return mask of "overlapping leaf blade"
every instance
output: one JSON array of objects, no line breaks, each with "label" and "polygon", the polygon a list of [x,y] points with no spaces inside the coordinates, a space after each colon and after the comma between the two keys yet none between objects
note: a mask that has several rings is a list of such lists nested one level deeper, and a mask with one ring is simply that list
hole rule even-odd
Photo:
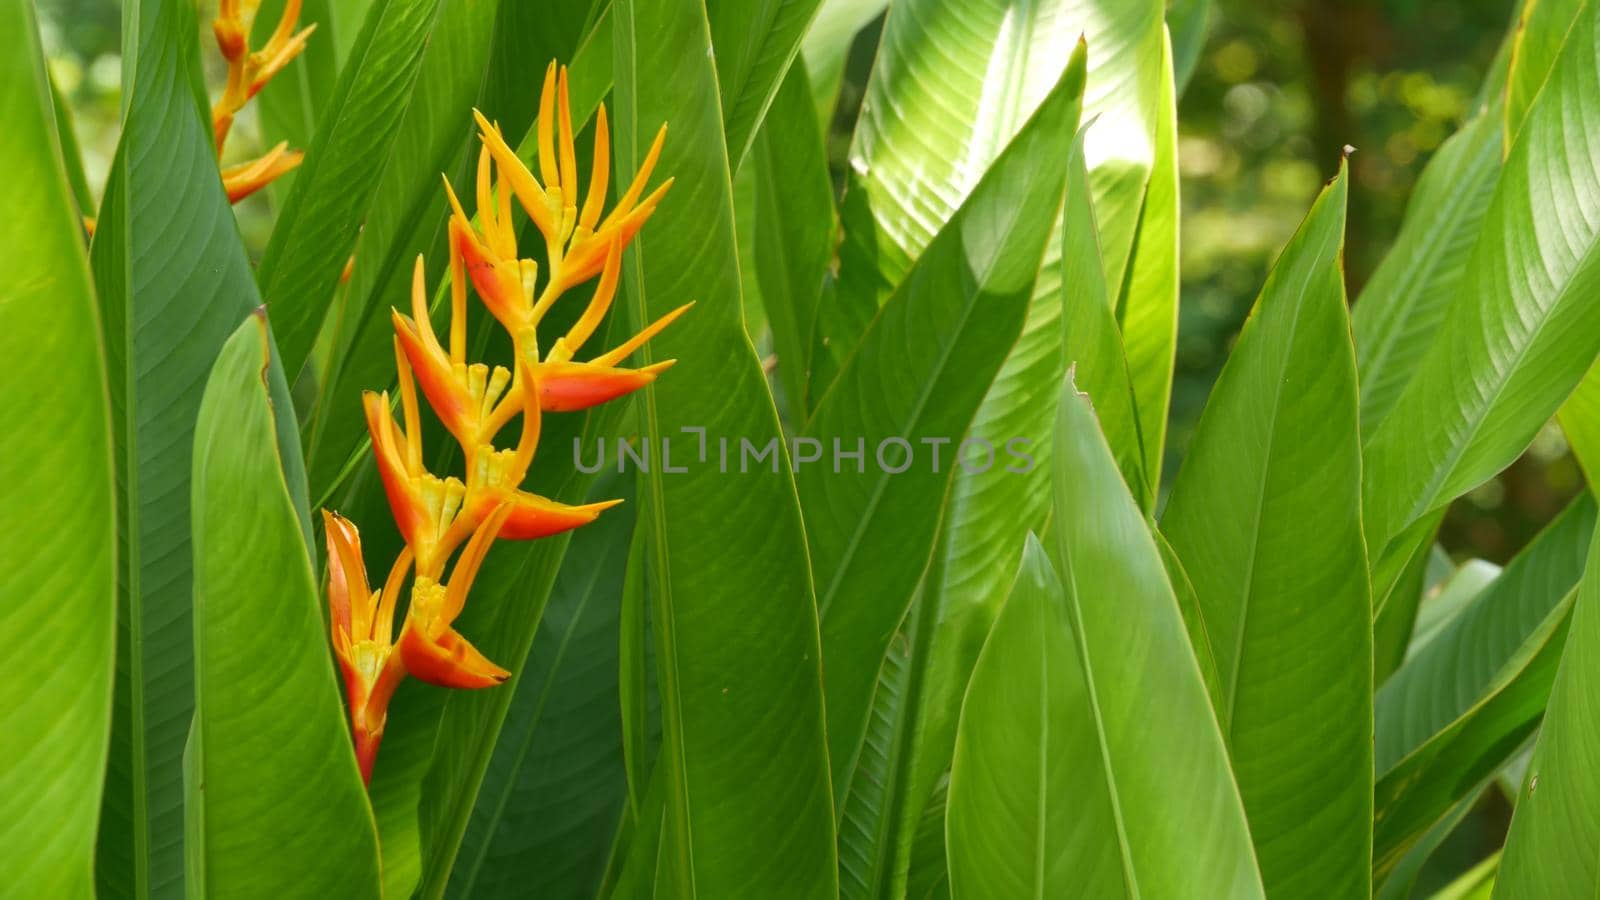
[{"label": "overlapping leaf blade", "polygon": [[947,819],[951,893],[955,898],[1005,897],[1135,896],[1137,881],[1130,885],[1119,850],[1118,820],[1095,723],[1094,699],[1077,643],[1070,602],[1043,547],[1029,535],[1015,583],[979,657],[963,703],[954,754]]},{"label": "overlapping leaf blade", "polygon": [[[1114,842],[1129,895],[1172,897],[1264,897],[1244,812],[1223,741],[1174,596],[1146,520],[1121,478],[1089,405],[1069,384],[1064,391],[1054,435],[1055,563],[1065,591],[1091,714],[1087,726],[1096,729],[1099,751],[1082,764],[1100,766],[1116,813],[1113,829],[1097,829],[1101,841]],[[951,796],[957,794],[957,772],[952,774]]]},{"label": "overlapping leaf blade", "polygon": [[1600,141],[1593,140],[1596,106],[1588,100],[1600,91],[1600,20],[1592,3],[1579,18],[1507,160],[1464,279],[1465,297],[1447,312],[1434,345],[1385,421],[1367,442],[1366,531],[1375,555],[1411,524],[1499,471],[1519,454],[1588,370],[1600,347],[1600,318],[1592,315],[1587,300],[1600,290]]},{"label": "overlapping leaf blade", "polygon": [[321,118],[263,257],[259,273],[262,294],[271,309],[277,338],[287,371],[297,374],[308,358],[364,219],[373,205],[379,180],[412,95],[441,0],[375,0]]},{"label": "overlapping leaf blade", "polygon": [[[640,435],[652,448],[657,465],[640,476],[640,522],[646,536],[664,737],[656,765],[666,813],[660,832],[660,885],[670,896],[834,896],[837,892],[834,830],[824,734],[816,611],[798,502],[786,466],[775,409],[744,327],[724,130],[704,10],[694,0],[642,3],[626,1],[613,5],[619,170],[635,169],[660,122],[673,125],[658,170],[677,179],[672,192],[634,243],[624,264],[630,311],[639,324],[693,299],[700,305],[641,351],[645,361],[677,357],[681,362],[639,397]],[[702,457],[684,427],[703,427],[710,442],[729,442],[729,469],[721,472],[714,443]],[[745,469],[740,454],[745,444],[773,455]],[[670,454],[687,472],[669,474],[663,438],[675,436]]]},{"label": "overlapping leaf blade", "polygon": [[1518,798],[1494,897],[1589,897],[1600,895],[1600,766],[1600,673],[1594,662],[1600,652],[1600,551],[1592,540],[1570,628],[1523,794]]},{"label": "overlapping leaf blade", "polygon": [[92,897],[95,833],[109,735],[116,609],[116,531],[109,409],[100,329],[78,213],[57,143],[51,96],[32,6],[28,0],[0,1],[0,116],[8,133],[0,152],[0,167],[14,182],[0,229],[0,263],[7,275],[0,291],[0,354],[7,360],[6,389],[0,392],[0,475],[7,484],[0,505],[0,534],[6,534],[0,576],[0,644],[12,649],[0,707],[0,864],[6,883],[42,896]]},{"label": "overlapping leaf blade", "polygon": [[[380,896],[380,866],[375,826],[348,736],[303,520],[289,482],[304,471],[283,458],[299,454],[295,435],[280,443],[269,393],[271,342],[264,315],[258,313],[244,322],[224,346],[208,383],[195,430],[193,517],[196,533],[194,548],[195,719],[186,753],[185,821],[188,888],[196,896],[275,898],[300,893],[355,898]],[[254,848],[271,847],[272,865],[264,865]]]},{"label": "overlapping leaf blade", "polygon": [[738,171],[774,98],[800,48],[801,41],[822,0],[709,0],[705,6],[712,34],[730,167]]},{"label": "overlapping leaf blade", "polygon": [[1275,266],[1212,393],[1175,484],[1161,525],[1195,587],[1221,677],[1224,730],[1267,888],[1273,896],[1364,896],[1369,889],[1371,798],[1371,610],[1360,518],[1361,463],[1355,363],[1345,302],[1342,262],[1348,180],[1343,170],[1318,200]]},{"label": "overlapping leaf blade", "polygon": [[837,284],[819,308],[810,402],[814,408],[882,304],[934,236],[968,195],[1015,128],[1044,96],[1071,44],[1085,36],[1091,48],[1091,76],[1085,99],[1085,116],[1099,116],[1100,125],[1090,139],[1088,155],[1103,232],[1108,284],[1122,285],[1152,160],[1161,89],[1162,4],[1158,2],[1104,2],[1100,0],[1054,0],[1044,3],[992,0],[954,4],[931,0],[908,0],[891,7],[853,141],[841,215],[843,235]]},{"label": "overlapping leaf blade", "polygon": [[[805,431],[819,450],[808,468],[797,455],[797,476],[817,582],[828,699],[829,744],[837,791],[843,793],[862,743],[880,666],[933,548],[941,503],[958,463],[959,448],[992,381],[1021,332],[1046,243],[1059,216],[1065,173],[1047,161],[1064,156],[1076,131],[1084,80],[1084,54],[1080,47],[1048,95],[888,301]],[[962,463],[970,468],[1027,468],[1028,460],[1008,456],[1003,435],[986,450],[976,443]],[[863,452],[859,466],[836,455],[859,444]],[[942,453],[937,467],[930,451]]]},{"label": "overlapping leaf blade", "polygon": [[1561,651],[1574,588],[1579,580],[1596,515],[1594,500],[1585,494],[1573,504],[1382,686],[1375,699],[1377,784],[1374,832],[1374,869],[1379,876],[1386,874],[1439,818],[1504,763],[1539,721]]},{"label": "overlapping leaf blade", "polygon": [[171,0],[144,0],[126,5],[132,88],[122,134],[102,204],[91,255],[105,332],[118,474],[119,562],[118,684],[96,869],[101,896],[175,897],[183,893],[182,754],[193,707],[189,482],[194,422],[207,376],[222,342],[260,301],[216,168],[210,124],[200,105],[193,5]]}]

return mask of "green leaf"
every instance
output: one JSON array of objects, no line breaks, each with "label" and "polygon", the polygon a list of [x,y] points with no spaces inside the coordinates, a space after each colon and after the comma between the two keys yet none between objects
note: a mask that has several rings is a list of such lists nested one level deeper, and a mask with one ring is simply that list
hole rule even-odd
[{"label": "green leaf", "polygon": [[[1147,482],[1141,502],[1146,509],[1154,508],[1162,470],[1177,338],[1179,291],[1179,178],[1177,160],[1177,111],[1169,42],[1155,45],[1162,63],[1156,83],[1159,101],[1154,121],[1153,159],[1138,216],[1124,284],[1116,308],[1139,417]],[[1107,164],[1091,171],[1091,185],[1097,189],[1097,210],[1103,238],[1102,250],[1109,264],[1117,251],[1116,203],[1131,190],[1127,182],[1135,173]],[[1109,129],[1116,121],[1101,119],[1095,129]]]},{"label": "green leaf", "polygon": [[[173,0],[144,0],[124,5],[129,18],[132,88],[124,127],[105,192],[91,254],[105,333],[118,486],[119,627],[117,688],[96,868],[97,888],[102,897],[175,897],[183,894],[182,752],[193,710],[190,485],[194,424],[205,382],[221,345],[260,300],[216,167],[209,116],[200,106],[194,6]],[[292,419],[292,408],[284,397],[279,414]]]},{"label": "green leaf", "polygon": [[1588,0],[1538,0],[1524,3],[1513,37],[1505,93],[1504,125],[1504,147],[1509,152],[1539,93],[1545,86],[1564,43],[1578,15]]},{"label": "green leaf", "polygon": [[1095,721],[1095,702],[1076,640],[1072,605],[1042,546],[1029,534],[1014,586],[983,646],[961,707],[951,775],[946,828],[953,897],[1138,896],[1137,879],[1128,879],[1122,865],[1118,815]]},{"label": "green leaf", "polygon": [[1568,634],[1523,793],[1516,804],[1495,897],[1600,897],[1600,773],[1593,762],[1600,754],[1600,674],[1594,663],[1600,651],[1600,552],[1591,541]]},{"label": "green leaf", "polygon": [[[1099,422],[1127,484],[1148,511],[1160,469],[1147,469],[1141,419],[1121,329],[1116,319],[1113,296],[1105,282],[1099,230],[1084,153],[1084,140],[1093,123],[1082,130],[1068,159],[1068,183],[1062,230],[1062,257],[1058,275],[1063,299],[1062,332],[1058,366],[1046,383],[1058,382],[1064,374],[1060,361],[1072,370],[1077,387],[1092,398]],[[1003,521],[1011,515],[1003,508],[991,510],[987,527],[1005,529]],[[1048,434],[1045,430],[1038,441],[1041,452],[1047,451]],[[981,540],[976,529],[965,540]],[[1021,392],[1024,382],[1012,386]],[[1046,429],[1051,419],[1045,416]]]},{"label": "green leaf", "polygon": [[1460,296],[1467,265],[1500,173],[1501,123],[1498,109],[1481,113],[1442,145],[1424,170],[1408,204],[1405,218],[1394,244],[1358,298],[1353,311],[1364,433],[1371,435],[1393,407],[1420,364],[1454,300]]},{"label": "green leaf", "polygon": [[0,568],[0,596],[7,598],[0,616],[0,646],[10,647],[0,723],[0,870],[9,884],[37,896],[93,897],[94,844],[109,733],[116,608],[116,555],[110,415],[99,321],[83,243],[83,231],[62,159],[33,6],[29,0],[0,1],[0,117],[7,129],[0,165],[10,179],[7,214],[0,221],[0,263],[7,276],[0,293],[0,353],[7,362],[7,389],[1,392],[0,472],[6,486],[0,505],[0,533],[7,535],[6,565]]},{"label": "green leaf", "polygon": [[1372,657],[1371,610],[1360,518],[1361,463],[1355,363],[1346,308],[1342,263],[1348,181],[1343,165],[1273,268],[1211,395],[1169,499],[1161,527],[1193,581],[1223,685],[1223,725],[1267,890],[1274,897],[1364,896],[1369,891]]},{"label": "green leaf", "polygon": [[1571,136],[1592,134],[1596,108],[1588,99],[1600,92],[1600,7],[1590,4],[1577,22],[1507,161],[1468,266],[1462,302],[1452,305],[1425,360],[1391,412],[1367,442],[1366,533],[1374,548],[1384,547],[1407,527],[1498,472],[1518,456],[1584,375],[1600,349],[1600,318],[1592,315],[1588,299],[1600,292],[1600,142]]},{"label": "green leaf", "polygon": [[717,70],[730,169],[739,170],[762,122],[800,48],[800,42],[820,4],[820,0],[708,0],[705,4]]},{"label": "green leaf", "polygon": [[[1125,360],[1111,304],[1104,285],[1080,130],[1068,153],[1062,263],[1041,273],[1021,336],[967,430],[971,434],[1024,440],[1033,465],[1024,473],[997,466],[986,472],[956,471],[929,568],[885,663],[873,701],[872,728],[850,786],[850,804],[843,810],[842,869],[848,888],[875,894],[878,881],[890,880],[897,892],[905,887],[915,848],[914,841],[937,784],[949,770],[961,698],[985,638],[1009,589],[1015,551],[1030,530],[1044,528],[1048,520],[1049,449],[1054,410],[1049,397],[1033,386],[1061,381],[1071,357],[1085,381],[1107,386],[1105,417],[1128,427],[1121,443],[1142,482],[1142,463]],[[892,746],[892,755],[874,752]]]},{"label": "green leaf", "polygon": [[[797,476],[817,584],[828,702],[829,744],[836,789],[842,796],[862,745],[878,671],[932,550],[942,503],[956,468],[1025,470],[1032,465],[1025,448],[1008,443],[1009,434],[967,434],[984,396],[1022,330],[1039,265],[1060,210],[1065,173],[1048,161],[1065,156],[1077,126],[1085,75],[1081,44],[1051,91],[896,290],[804,431],[816,455],[796,454]],[[838,456],[855,448],[864,452],[858,464]]]},{"label": "green leaf", "polygon": [[1572,452],[1585,475],[1591,490],[1600,490],[1600,363],[1596,363],[1586,374],[1576,389],[1560,409],[1558,419]]},{"label": "green leaf", "polygon": [[978,182],[991,161],[1050,88],[1072,43],[1085,36],[1091,49],[1090,90],[1085,99],[1085,118],[1099,116],[1087,152],[1102,232],[1108,284],[1121,287],[1151,167],[1162,96],[1162,3],[1157,0],[1049,0],[1043,3],[1003,0],[946,3],[941,0],[902,0],[891,7],[853,140],[841,214],[843,235],[837,280],[819,308],[810,399],[815,408],[883,303]]},{"label": "green leaf", "polygon": [[[505,721],[466,833],[447,895],[465,897],[594,896],[607,861],[608,845],[627,804],[619,702],[618,625],[633,519],[624,507],[576,533],[570,543]],[[608,478],[597,485],[594,500],[615,496],[618,485]]]},{"label": "green leaf", "polygon": [[797,425],[806,418],[805,398],[813,326],[823,282],[832,255],[835,215],[823,139],[813,115],[810,87],[804,62],[797,60],[781,86],[750,151],[749,163],[755,182],[755,270],[778,361],[777,381],[782,391],[780,406]]},{"label": "green leaf", "polygon": [[261,292],[270,308],[286,371],[297,374],[307,360],[363,222],[373,205],[381,175],[413,94],[440,0],[374,0],[355,46],[324,111],[262,259],[259,274]]},{"label": "green leaf", "polygon": [[1377,692],[1375,703],[1376,747],[1375,872],[1383,876],[1434,823],[1501,765],[1538,723],[1561,649],[1573,589],[1578,582],[1597,514],[1594,500],[1585,494],[1573,503],[1455,616],[1437,631]]},{"label": "green leaf", "polygon": [[61,155],[62,166],[79,213],[84,216],[93,216],[96,208],[83,168],[82,153],[73,123],[73,114],[67,99],[62,95],[54,77],[47,72],[47,79],[53,107],[54,124]]},{"label": "green leaf", "polygon": [[[651,321],[691,299],[700,305],[641,350],[642,362],[677,357],[681,362],[638,396],[639,430],[657,464],[640,474],[640,523],[648,534],[646,551],[664,735],[656,766],[663,788],[659,881],[670,896],[836,896],[835,842],[824,734],[816,616],[799,505],[784,460],[777,414],[743,322],[726,143],[704,8],[695,0],[641,3],[624,0],[613,5],[618,169],[634,170],[660,122],[672,122],[658,170],[677,181],[624,260],[624,283],[635,324]],[[704,427],[708,442],[728,442],[730,463],[723,473],[708,445],[698,456],[695,437],[678,431]],[[762,463],[736,473],[731,468],[746,446],[770,450],[772,470]],[[689,471],[667,474],[669,435],[673,465]]]},{"label": "green leaf", "polygon": [[[1115,815],[1109,828],[1097,823],[1094,832],[1119,858],[1128,896],[1216,898],[1264,896],[1243,808],[1224,744],[1174,596],[1146,520],[1121,478],[1089,405],[1069,384],[1064,391],[1053,438],[1056,569],[1064,587],[1077,654],[1088,689],[1088,708],[1076,726],[1094,731],[1097,747],[1078,765],[1098,768],[1106,783]],[[953,804],[960,773],[952,773]]]},{"label": "green leaf", "polygon": [[1488,900],[1494,893],[1502,863],[1502,854],[1497,851],[1486,858],[1458,877],[1444,888],[1432,895],[1431,900]]},{"label": "green leaf", "polygon": [[[192,775],[183,801],[190,826],[185,849],[192,895],[272,898],[293,895],[380,897],[380,864],[374,823],[349,738],[328,646],[320,598],[299,513],[291,494],[282,457],[299,454],[297,440],[280,445],[268,387],[272,345],[263,313],[243,323],[221,350],[199,410],[193,463],[195,716],[187,753]],[[252,850],[270,846],[270,865]]]}]

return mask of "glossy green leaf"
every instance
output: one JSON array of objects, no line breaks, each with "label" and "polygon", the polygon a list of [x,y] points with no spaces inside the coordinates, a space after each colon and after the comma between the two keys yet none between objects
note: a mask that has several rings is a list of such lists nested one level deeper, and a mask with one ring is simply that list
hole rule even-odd
[{"label": "glossy green leaf", "polygon": [[738,171],[799,49],[801,41],[820,4],[820,0],[708,0],[705,4],[716,64],[730,168]]},{"label": "glossy green leaf", "polygon": [[842,812],[841,865],[847,895],[873,895],[884,882],[895,892],[906,889],[916,835],[937,785],[949,769],[961,699],[986,635],[1010,587],[1009,567],[1024,536],[1048,523],[1049,441],[1054,412],[1048,396],[1033,387],[1064,378],[1068,357],[1098,398],[1105,387],[1104,421],[1119,423],[1119,463],[1128,460],[1142,486],[1142,464],[1128,376],[1112,306],[1104,285],[1080,130],[1068,156],[1062,263],[1041,274],[1022,333],[968,429],[968,434],[1027,441],[1014,446],[1034,461],[1025,473],[997,465],[986,472],[956,471],[929,567],[879,677],[867,739]]},{"label": "glossy green leaf", "polygon": [[[814,453],[796,455],[797,476],[818,590],[828,702],[829,745],[837,792],[843,793],[863,740],[878,670],[933,548],[942,499],[957,468],[1026,470],[1033,462],[1008,434],[968,434],[982,400],[1022,330],[1040,263],[1060,210],[1065,173],[1047,161],[1065,156],[1076,130],[1084,82],[1084,53],[1080,46],[1054,87],[894,293],[804,431]],[[860,448],[859,462],[839,455]]]},{"label": "glossy green leaf", "polygon": [[1072,605],[1043,547],[1029,534],[1016,581],[983,646],[961,707],[948,798],[947,836],[952,894],[955,898],[1136,896],[1121,862],[1117,811],[1099,739],[1093,696],[1075,633]]},{"label": "glossy green leaf", "polygon": [[1464,301],[1449,308],[1427,357],[1383,424],[1369,438],[1366,449],[1365,529],[1375,554],[1412,523],[1495,474],[1517,457],[1584,375],[1600,350],[1600,317],[1592,316],[1588,299],[1600,291],[1600,141],[1590,140],[1597,108],[1589,100],[1600,91],[1600,7],[1590,4],[1577,22],[1507,161],[1464,277]]},{"label": "glossy green leaf", "polygon": [[[1431,537],[1408,540],[1413,555],[1404,562],[1398,577],[1391,577],[1386,570],[1374,575],[1373,655],[1374,685],[1381,685],[1403,662],[1411,644],[1427,585],[1427,580],[1438,545],[1430,543]],[[1443,515],[1441,511],[1420,522],[1420,530],[1435,534]],[[1390,566],[1400,564],[1391,559]]]},{"label": "glossy green leaf", "polygon": [[197,25],[192,4],[162,0],[125,4],[133,36],[131,97],[99,215],[91,256],[105,332],[118,484],[119,631],[117,688],[96,868],[98,892],[104,897],[176,897],[183,893],[182,755],[193,709],[190,486],[194,423],[207,375],[223,343],[260,300],[216,167],[210,122],[198,95]]},{"label": "glossy green leaf", "polygon": [[[607,861],[607,849],[627,803],[619,703],[618,624],[633,518],[622,508],[574,534],[565,557],[505,721],[446,895],[465,897],[594,896]],[[616,495],[615,478],[597,484],[595,500]]]},{"label": "glossy green leaf", "polygon": [[755,180],[754,239],[755,271],[777,358],[777,381],[782,391],[780,406],[796,424],[804,420],[813,324],[823,281],[832,256],[835,215],[823,139],[812,113],[810,84],[804,61],[797,60],[791,67],[753,143],[748,162]]},{"label": "glossy green leaf", "polygon": [[53,107],[53,116],[56,134],[60,149],[62,168],[67,179],[77,209],[82,215],[93,217],[96,208],[83,167],[82,152],[73,122],[73,113],[66,99],[61,93],[55,77],[47,72],[47,79]]},{"label": "glossy green leaf", "polygon": [[1378,691],[1375,702],[1376,752],[1375,871],[1384,875],[1425,831],[1504,762],[1538,722],[1559,656],[1573,589],[1578,582],[1596,517],[1595,501],[1584,494],[1430,639]]},{"label": "glossy green leaf", "polygon": [[7,486],[0,504],[0,534],[7,535],[0,573],[0,644],[11,649],[0,715],[0,869],[9,885],[43,897],[93,897],[96,826],[110,727],[116,605],[116,554],[110,414],[100,330],[79,215],[62,160],[33,6],[29,0],[0,1],[0,118],[8,135],[0,151],[0,166],[13,181],[0,231],[0,263],[7,275],[0,293],[0,352],[7,362],[7,389],[1,392],[0,466]]},{"label": "glossy green leaf", "polygon": [[412,98],[425,49],[434,24],[440,0],[375,0],[320,121],[263,257],[259,273],[261,292],[270,309],[286,370],[297,374],[309,356],[363,222],[372,207],[383,169]]},{"label": "glossy green leaf", "polygon": [[1460,296],[1467,265],[1500,173],[1502,121],[1497,109],[1479,114],[1441,146],[1422,174],[1408,204],[1405,218],[1394,244],[1361,293],[1354,307],[1353,320],[1361,388],[1363,433],[1372,434],[1391,409],[1421,363],[1453,301]]},{"label": "glossy green leaf", "polygon": [[[648,534],[649,585],[664,734],[658,762],[666,816],[660,831],[659,888],[671,896],[834,896],[837,892],[834,831],[824,736],[816,610],[805,554],[805,534],[771,396],[744,327],[725,136],[704,8],[695,0],[643,3],[624,0],[613,5],[618,170],[633,171],[661,121],[672,122],[658,171],[676,179],[674,188],[636,240],[623,264],[629,311],[637,325],[695,299],[697,307],[640,351],[641,362],[677,357],[678,364],[638,397],[640,438],[653,448],[654,467],[640,475],[639,517]],[[772,454],[745,469],[743,447]],[[679,430],[704,427],[708,445]],[[726,470],[718,461],[723,439],[730,449]]]},{"label": "glossy green leaf", "polygon": [[1600,897],[1600,767],[1600,674],[1594,662],[1600,653],[1600,552],[1593,541],[1589,545],[1587,565],[1580,583],[1570,628],[1522,795],[1516,804],[1495,897]]},{"label": "glossy green leaf", "polygon": [[[1141,499],[1146,510],[1154,508],[1162,471],[1177,338],[1179,291],[1179,182],[1177,142],[1177,97],[1173,80],[1170,43],[1164,42],[1143,50],[1161,59],[1160,73],[1155,79],[1158,100],[1153,120],[1153,158],[1136,224],[1125,277],[1116,308],[1138,413],[1147,481]],[[1097,188],[1096,214],[1101,227],[1103,256],[1113,265],[1117,251],[1116,200],[1131,190],[1126,184],[1139,170],[1105,163],[1091,171],[1091,185]],[[1090,135],[1112,127],[1116,120],[1101,118]]]},{"label": "glossy green leaf", "polygon": [[1052,0],[1042,3],[1002,0],[950,3],[939,0],[905,0],[891,6],[852,143],[841,214],[843,234],[837,282],[819,308],[810,401],[815,408],[881,306],[974,187],[1000,149],[1048,91],[1073,43],[1086,36],[1090,49],[1090,74],[1084,102],[1086,118],[1099,116],[1087,153],[1102,232],[1108,284],[1121,286],[1152,162],[1162,91],[1162,3],[1151,0]]},{"label": "glossy green leaf", "polygon": [[[349,739],[303,524],[290,491],[282,456],[299,453],[295,440],[280,446],[267,385],[272,346],[264,315],[258,313],[242,324],[220,353],[199,411],[193,465],[195,718],[185,756],[191,775],[185,795],[187,873],[192,895],[273,898],[295,893],[356,898],[380,896],[380,867],[374,822]],[[272,865],[262,865],[253,848],[272,847]]]},{"label": "glossy green leaf", "polygon": [[1221,719],[1268,892],[1275,897],[1365,896],[1369,888],[1371,797],[1371,610],[1360,518],[1361,463],[1355,363],[1346,308],[1342,263],[1348,180],[1342,168],[1279,257],[1214,388],[1173,488],[1161,526],[1194,584],[1223,685]]},{"label": "glossy green leaf", "polygon": [[1487,857],[1459,876],[1444,888],[1432,895],[1431,900],[1489,900],[1493,896],[1502,863],[1502,856],[1499,851]]},{"label": "glossy green leaf", "polygon": [[1532,0],[1523,4],[1512,42],[1505,92],[1506,100],[1504,112],[1504,146],[1508,151],[1523,125],[1540,91],[1544,88],[1574,21],[1588,0]]},{"label": "glossy green leaf", "polygon": [[[1120,861],[1127,896],[1216,898],[1264,896],[1244,812],[1223,741],[1174,596],[1146,520],[1122,480],[1089,405],[1069,384],[1064,391],[1054,435],[1056,565],[1065,591],[1079,661],[1088,690],[1088,716],[1077,725],[1095,730],[1099,751],[1081,764],[1100,767],[1115,813],[1111,826],[1094,829]],[[951,795],[956,796],[958,773],[953,773]]]},{"label": "glossy green leaf", "polygon": [[1600,485],[1600,361],[1589,371],[1559,411],[1559,421],[1572,452],[1585,475],[1591,490],[1597,490]]}]

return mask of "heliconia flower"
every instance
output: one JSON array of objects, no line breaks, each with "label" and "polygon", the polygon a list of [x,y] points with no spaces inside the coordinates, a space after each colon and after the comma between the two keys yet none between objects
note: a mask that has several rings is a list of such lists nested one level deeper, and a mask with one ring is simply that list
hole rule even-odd
[{"label": "heliconia flower", "polygon": [[[615,348],[582,362],[574,358],[599,329],[617,294],[624,250],[672,184],[669,178],[646,197],[643,192],[661,151],[664,127],[613,212],[601,219],[608,178],[609,134],[603,106],[596,116],[594,173],[581,208],[566,71],[551,64],[544,83],[538,125],[540,179],[518,160],[495,125],[478,115],[482,141],[476,178],[476,222],[468,217],[448,180],[450,325],[444,340],[434,331],[424,260],[418,257],[413,272],[411,316],[392,310],[401,426],[389,393],[364,393],[363,402],[377,469],[405,547],[381,593],[369,591],[353,525],[327,515],[335,644],[345,675],[363,775],[369,774],[393,682],[409,673],[438,686],[479,689],[501,683],[510,673],[486,658],[453,627],[493,541],[534,539],[581,527],[621,500],[570,506],[522,489],[537,451],[544,413],[584,410],[646,386],[676,362],[670,359],[631,369],[619,365],[689,309],[691,303],[673,310]],[[467,361],[467,284],[512,339],[512,362],[505,367]],[[464,477],[438,478],[422,464],[420,393],[462,449]],[[567,290],[598,275],[595,290],[572,326],[542,349],[538,328],[547,311]],[[545,236],[549,271],[541,291],[538,264],[519,255],[513,197]],[[409,573],[414,573],[406,619],[391,650],[389,642],[397,594]],[[494,440],[520,415],[522,424],[514,447],[498,448]],[[273,161],[253,163],[263,184]],[[448,581],[443,569],[461,548]],[[252,0],[224,0],[226,11]]]},{"label": "heliconia flower", "polygon": [[329,601],[333,644],[346,688],[357,760],[364,781],[369,781],[374,760],[385,729],[388,702],[406,672],[393,652],[391,640],[397,593],[411,560],[409,551],[401,554],[382,591],[373,591],[368,584],[358,531],[351,522],[324,509],[329,579]]},{"label": "heliconia flower", "polygon": [[279,142],[266,154],[252,161],[223,169],[221,175],[230,203],[236,203],[249,196],[296,167],[302,162],[303,154],[299,151],[288,151],[287,142]]},{"label": "heliconia flower", "polygon": [[[236,115],[272,78],[302,52],[315,28],[315,24],[296,31],[303,0],[286,0],[279,22],[266,43],[260,50],[250,51],[248,40],[260,0],[220,0],[217,18],[212,22],[220,53],[228,63],[228,77],[224,91],[212,110],[215,149],[220,158]],[[302,156],[298,153],[286,153],[286,146],[281,144],[260,159],[231,168],[223,173],[231,202],[236,202],[298,165]]]},{"label": "heliconia flower", "polygon": [[489,661],[451,626],[463,609],[466,597],[490,546],[504,525],[510,510],[502,506],[489,514],[476,528],[457,562],[446,586],[431,578],[419,576],[415,581],[407,621],[398,644],[399,655],[407,671],[425,682],[449,688],[480,688],[496,685],[509,676],[509,672]]}]

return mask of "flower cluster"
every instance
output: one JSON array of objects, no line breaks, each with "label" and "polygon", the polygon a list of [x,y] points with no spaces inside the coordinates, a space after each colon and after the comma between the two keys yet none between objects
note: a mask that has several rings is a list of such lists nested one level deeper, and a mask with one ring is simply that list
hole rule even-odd
[{"label": "flower cluster", "polygon": [[[315,24],[296,31],[302,0],[286,0],[281,17],[273,33],[261,49],[251,51],[248,41],[260,0],[220,0],[218,15],[212,25],[221,54],[229,66],[225,91],[213,108],[212,115],[216,152],[219,162],[236,115],[266,84],[304,49]],[[280,142],[260,158],[222,169],[222,177],[230,202],[238,202],[300,164],[303,153],[287,149],[287,142]]]},{"label": "flower cluster", "polygon": [[[456,688],[487,688],[509,677],[453,628],[490,546],[496,538],[535,539],[585,525],[618,501],[569,506],[520,489],[536,453],[543,413],[582,410],[629,393],[653,381],[673,360],[633,370],[617,365],[689,308],[681,306],[618,347],[582,362],[574,359],[606,315],[618,287],[621,254],[671,184],[670,178],[645,198],[644,191],[665,135],[664,126],[635,178],[609,215],[600,218],[607,188],[609,141],[604,106],[597,113],[593,173],[581,210],[566,72],[550,63],[538,116],[539,178],[520,161],[497,127],[478,115],[482,147],[476,176],[477,224],[468,218],[449,183],[450,317],[446,342],[439,340],[429,315],[427,281],[421,256],[415,264],[411,316],[393,311],[400,424],[389,393],[365,393],[363,400],[377,468],[405,546],[379,591],[369,585],[356,526],[335,513],[325,511],[333,642],[346,684],[356,750],[363,777],[369,779],[393,692],[407,673],[434,685]],[[511,368],[467,361],[467,281],[513,342]],[[428,405],[461,448],[465,477],[437,477],[423,463],[418,385]],[[576,322],[541,354],[538,328],[547,311],[565,292],[598,276],[594,294]],[[544,238],[547,270],[542,290],[536,261],[519,257],[512,208],[513,196]],[[398,598],[410,573],[410,603],[397,639],[393,627]],[[495,438],[520,415],[515,446],[497,449]]]}]

